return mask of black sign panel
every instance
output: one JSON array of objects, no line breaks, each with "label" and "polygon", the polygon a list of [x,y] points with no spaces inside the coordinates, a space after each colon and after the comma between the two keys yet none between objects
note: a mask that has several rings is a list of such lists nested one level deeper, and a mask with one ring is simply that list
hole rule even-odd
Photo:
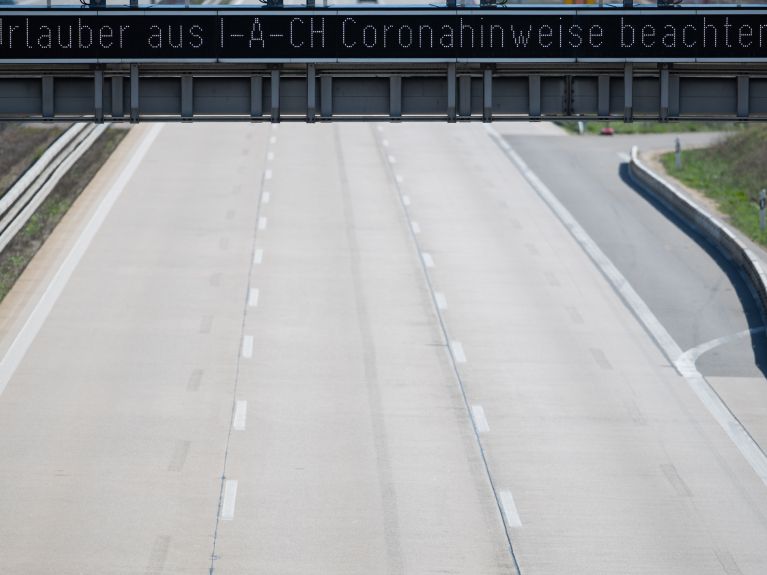
[{"label": "black sign panel", "polygon": [[0,9],[0,61],[60,61],[225,60],[272,61],[363,60],[410,61],[416,60],[473,61],[592,59],[700,59],[767,60],[767,10],[695,10],[641,10],[631,11],[587,10],[557,11],[527,10],[313,10],[187,10],[183,11],[43,10]]}]

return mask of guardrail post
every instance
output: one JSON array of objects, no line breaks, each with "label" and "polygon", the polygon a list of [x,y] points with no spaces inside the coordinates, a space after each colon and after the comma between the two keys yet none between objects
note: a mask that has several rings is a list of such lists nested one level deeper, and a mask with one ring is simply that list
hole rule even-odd
[{"label": "guardrail post", "polygon": [[540,75],[529,75],[529,115],[531,119],[539,119],[541,115],[541,79]]},{"label": "guardrail post", "polygon": [[487,68],[483,70],[483,122],[492,122],[493,102],[493,96],[492,89],[493,83],[492,68]]},{"label": "guardrail post", "polygon": [[316,66],[313,64],[307,64],[307,122],[312,124],[315,120],[316,110]]},{"label": "guardrail post", "polygon": [[447,76],[447,116],[448,122],[452,123],[456,122],[456,63],[448,63]]},{"label": "guardrail post", "polygon": [[138,123],[140,115],[139,102],[139,70],[138,65],[132,64],[130,67],[130,119],[131,123]]},{"label": "guardrail post", "polygon": [[41,95],[42,99],[42,118],[52,118],[54,115],[54,78],[51,76],[42,76],[42,91]]},{"label": "guardrail post", "polygon": [[598,76],[598,108],[597,113],[599,117],[609,117],[610,113],[610,76],[602,74]]},{"label": "guardrail post", "polygon": [[111,85],[112,106],[111,113],[112,118],[122,118],[124,115],[124,96],[123,92],[124,78],[121,76],[113,76],[110,83]]},{"label": "guardrail post", "polygon": [[103,103],[104,79],[104,72],[101,70],[96,70],[94,74],[94,119],[96,123],[103,123],[104,118]]},{"label": "guardrail post", "polygon": [[667,122],[669,114],[669,101],[670,99],[669,94],[670,88],[669,75],[669,71],[666,67],[660,70],[659,84],[660,82],[660,105],[659,116],[661,122]]},{"label": "guardrail post", "polygon": [[328,119],[332,117],[333,102],[332,85],[332,76],[328,75],[324,75],[320,77],[320,84],[321,96],[320,94],[321,117]]},{"label": "guardrail post", "polygon": [[737,78],[737,118],[747,118],[750,112],[749,107],[749,77],[744,75],[739,75]]},{"label": "guardrail post", "polygon": [[633,63],[626,63],[624,70],[624,122],[629,123],[633,121]]},{"label": "guardrail post", "polygon": [[390,119],[399,119],[402,115],[402,77],[398,75],[392,75],[390,78]]},{"label": "guardrail post", "polygon": [[270,92],[271,90],[271,123],[279,123],[280,119],[280,71],[276,69],[271,71]]},{"label": "guardrail post", "polygon": [[260,76],[252,76],[250,79],[250,115],[252,119],[259,118],[263,115],[263,78]]},{"label": "guardrail post", "polygon": [[467,75],[458,76],[458,87],[459,91],[458,98],[458,116],[467,118],[471,116],[471,76]]},{"label": "guardrail post", "polygon": [[185,119],[191,119],[193,116],[193,76],[189,75],[183,75],[181,78],[181,117]]}]

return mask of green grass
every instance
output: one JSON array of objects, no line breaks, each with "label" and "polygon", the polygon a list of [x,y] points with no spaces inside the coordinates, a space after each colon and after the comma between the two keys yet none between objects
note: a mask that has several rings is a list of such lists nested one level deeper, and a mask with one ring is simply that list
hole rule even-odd
[{"label": "green grass", "polygon": [[34,214],[0,254],[0,301],[6,296],[29,263],[80,194],[127,133],[125,129],[107,129],[90,148],[70,169],[64,176]]},{"label": "green grass", "polygon": [[[585,133],[594,134],[599,134],[604,127],[609,126],[613,128],[616,134],[640,134],[686,132],[719,131],[730,131],[740,129],[743,124],[732,122],[697,122],[691,121],[669,122],[664,123],[647,121],[637,121],[630,123],[624,123],[620,121],[602,121],[590,120],[585,122]],[[562,121],[557,123],[572,133],[578,133],[578,126],[576,121]]]},{"label": "green grass", "polygon": [[767,126],[756,126],[744,130],[709,148],[682,151],[682,169],[676,169],[675,164],[674,153],[663,154],[661,160],[667,172],[690,187],[697,189],[716,202],[720,211],[728,217],[731,224],[755,241],[763,245],[767,245],[767,234],[759,229],[758,193],[760,189],[767,188]]}]

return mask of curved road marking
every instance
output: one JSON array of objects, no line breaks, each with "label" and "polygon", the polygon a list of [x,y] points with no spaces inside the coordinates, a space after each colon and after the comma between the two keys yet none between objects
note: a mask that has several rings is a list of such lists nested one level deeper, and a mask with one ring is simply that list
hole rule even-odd
[{"label": "curved road marking", "polygon": [[721,337],[699,345],[684,352],[676,361],[685,364],[695,365],[700,356],[718,347],[749,336],[764,332],[766,328],[763,325],[762,327],[749,329],[726,336]]},{"label": "curved road marking", "polygon": [[709,412],[730,438],[761,480],[767,486],[767,456],[729,409],[695,366],[682,351],[662,324],[617,268],[551,191],[527,165],[524,161],[492,126],[484,125],[486,131],[522,174],[537,194],[548,206],[591,259],[656,342],[666,356]]}]

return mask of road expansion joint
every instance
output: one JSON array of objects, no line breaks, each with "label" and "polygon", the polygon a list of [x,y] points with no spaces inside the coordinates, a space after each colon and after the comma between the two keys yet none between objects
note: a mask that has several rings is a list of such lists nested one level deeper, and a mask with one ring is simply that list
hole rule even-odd
[{"label": "road expansion joint", "polygon": [[419,238],[420,232],[413,229],[410,196],[404,193],[404,178],[393,169],[396,160],[392,162],[391,143],[383,137],[383,128],[378,126],[377,132],[373,131],[373,137],[392,188],[396,193],[405,217],[407,232],[417,254],[421,271],[431,299],[432,306],[443,340],[441,344],[446,349],[451,369],[459,389],[465,411],[472,428],[475,444],[478,449],[484,472],[494,499],[496,508],[504,529],[504,534],[509,552],[517,575],[521,575],[521,570],[511,537],[511,529],[522,527],[510,491],[500,489],[495,482],[481,434],[490,431],[486,420],[479,421],[474,417],[475,407],[471,405],[463,378],[458,367],[458,363],[466,363],[466,358],[462,344],[451,338],[444,313],[447,307],[447,302],[443,293],[437,290],[428,271],[436,265],[431,255],[423,251]]},{"label": "road expansion joint", "polygon": [[[230,422],[224,451],[217,509],[214,527],[212,547],[210,557],[209,575],[214,575],[218,558],[217,550],[220,521],[234,519],[235,500],[237,489],[237,481],[229,478],[227,472],[233,431],[244,431],[243,402],[238,400],[238,394],[242,362],[251,358],[253,351],[253,336],[246,334],[246,325],[249,310],[254,309],[254,294],[259,292],[253,285],[254,267],[260,263],[263,256],[263,250],[256,248],[259,235],[266,227],[266,217],[262,216],[263,202],[267,180],[272,177],[272,169],[265,169],[257,186],[258,196],[254,217],[253,232],[248,260],[249,266],[248,280],[242,295],[242,316],[235,360],[235,375],[232,387]],[[271,135],[264,156],[264,165],[268,156],[272,152],[271,148],[276,142],[276,136]]]}]

